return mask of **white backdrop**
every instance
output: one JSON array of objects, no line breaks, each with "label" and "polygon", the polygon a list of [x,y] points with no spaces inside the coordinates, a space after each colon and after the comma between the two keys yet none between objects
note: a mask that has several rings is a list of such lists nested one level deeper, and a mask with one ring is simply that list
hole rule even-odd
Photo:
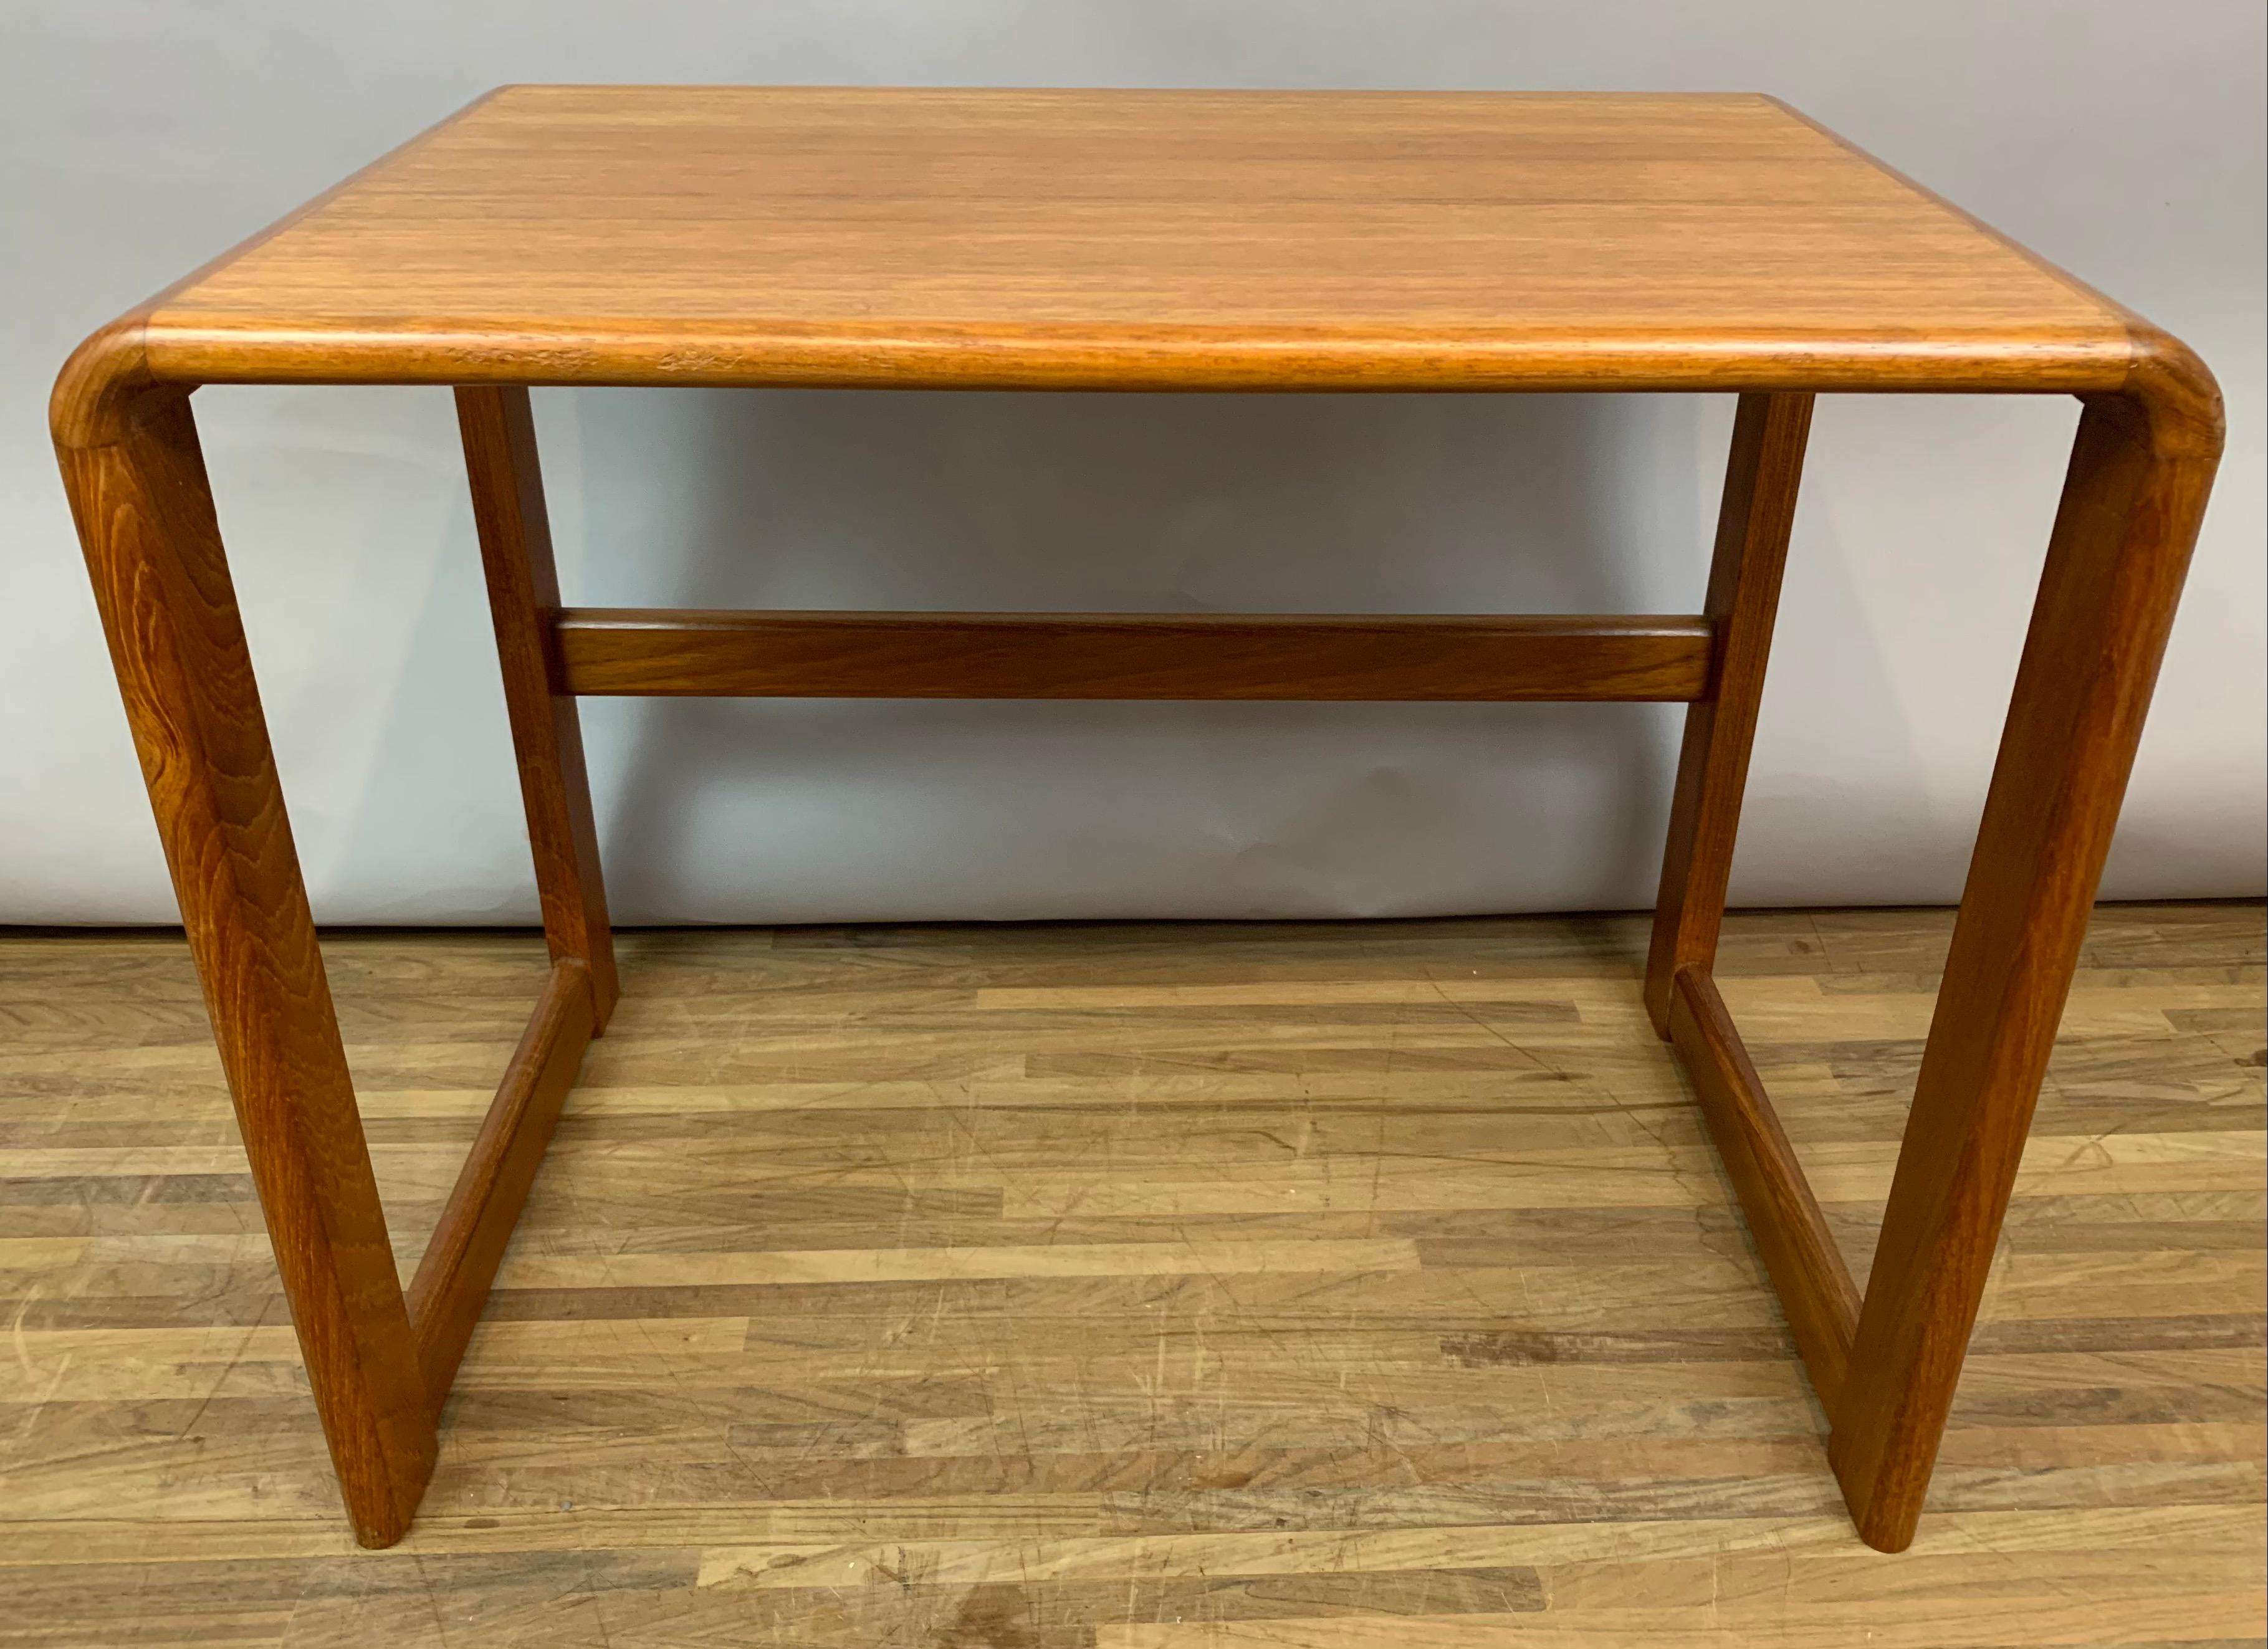
[{"label": "white backdrop", "polygon": [[[2231,443],[2111,864],[2111,896],[2257,894],[2264,864],[2263,9],[2257,0],[1504,3],[1473,0],[808,0],[804,4],[582,0],[9,0],[0,38],[0,922],[171,921],[174,909],[43,431],[47,386],[83,333],[495,82],[563,80],[1764,90],[1778,93],[2189,339],[2228,394]],[[612,391],[538,394],[538,416],[568,599],[599,604],[1236,609],[1673,611],[1697,607],[1731,409],[1723,398],[1123,397]],[[1004,704],[591,701],[585,711],[610,889],[619,921],[1440,912],[1630,907],[1651,901],[1680,712],[1670,707]],[[199,394],[208,455],[318,917],[332,921],[532,920],[535,904],[446,392],[243,389]],[[1939,902],[1956,895],[2076,414],[2073,402],[1835,398],[1818,413],[1733,894],[1746,902]]]}]

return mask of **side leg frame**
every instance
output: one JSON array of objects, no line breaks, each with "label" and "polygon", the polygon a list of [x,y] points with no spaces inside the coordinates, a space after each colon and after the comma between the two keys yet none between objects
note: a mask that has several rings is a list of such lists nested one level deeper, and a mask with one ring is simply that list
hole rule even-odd
[{"label": "side leg frame", "polygon": [[543,647],[559,600],[524,388],[461,389],[459,409],[551,959],[548,981],[409,1287],[399,1279],[268,736],[185,386],[148,382],[122,339],[95,364],[92,387],[66,379],[57,396],[57,448],[119,681],[308,1376],[355,1535],[364,1546],[390,1546],[406,1532],[436,1461],[438,1415],[586,1045],[603,1027],[618,992],[574,700],[551,691]]},{"label": "side leg frame", "polygon": [[2125,392],[2086,399],[1875,1253],[1862,1298],[1712,977],[1737,821],[1811,409],[1808,394],[1746,394],[1741,399],[1706,603],[1719,632],[1713,692],[1690,706],[1645,987],[1648,1012],[1685,1069],[1830,1426],[1829,1454],[1861,1538],[1882,1551],[1903,1550],[1913,1539],[2221,444],[2220,402],[2202,366],[2171,341],[2144,338]]}]

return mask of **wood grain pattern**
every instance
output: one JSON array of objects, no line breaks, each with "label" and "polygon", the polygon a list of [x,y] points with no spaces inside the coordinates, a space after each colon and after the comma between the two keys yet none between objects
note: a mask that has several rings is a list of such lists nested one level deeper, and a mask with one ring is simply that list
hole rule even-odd
[{"label": "wood grain pattern", "polygon": [[560,691],[579,694],[1001,698],[1395,700],[1692,700],[1708,688],[1715,628],[1704,617],[1418,616],[761,612],[569,608],[552,628]]},{"label": "wood grain pattern", "polygon": [[578,710],[571,696],[554,689],[549,659],[549,631],[562,605],[529,399],[524,387],[458,389],[456,403],[545,929],[554,961],[574,961],[592,997],[593,1034],[601,1034],[620,994]]},{"label": "wood grain pattern", "polygon": [[1693,1086],[1719,1155],[1742,1208],[1749,1232],[1773,1282],[1821,1406],[1831,1419],[1840,1410],[1860,1299],[1837,1242],[1711,975],[1699,968],[1686,968],[1676,977],[1670,1019],[1671,1037]]},{"label": "wood grain pattern", "polygon": [[2083,413],[1970,867],[1886,1219],[1876,1282],[1861,1315],[1850,1384],[1834,1440],[1835,1458],[1863,1534],[1889,1550],[1911,1540],[2051,1050],[2224,438],[2220,403],[2187,378],[2145,382],[2128,396],[2090,399]]},{"label": "wood grain pattern", "polygon": [[1756,96],[517,86],[495,92],[155,305],[143,322],[149,370],[177,380],[371,378],[417,381],[927,384],[1196,387],[1849,387],[2117,389],[2134,353],[2131,317],[1768,98]]},{"label": "wood grain pattern", "polygon": [[535,1009],[500,1083],[405,1296],[431,1410],[438,1417],[460,1362],[488,1298],[492,1280],[594,1031],[592,987],[582,962],[555,960]]},{"label": "wood grain pattern", "polygon": [[60,449],[63,468],[130,725],[211,1019],[315,1401],[358,1538],[382,1546],[406,1528],[431,1469],[436,1444],[397,1277],[187,396],[144,395],[120,410],[106,443]]},{"label": "wood grain pattern", "polygon": [[[0,1641],[271,1645],[1020,1645],[1322,1640],[1385,1649],[1444,1641],[1960,1649],[2258,1642],[2263,1615],[2268,918],[2252,904],[2102,908],[2091,924],[1916,1543],[1891,1562],[1859,1544],[1820,1450],[1824,1428],[1697,1110],[1638,1005],[1646,918],[624,932],[622,1005],[571,1095],[462,1367],[428,1503],[399,1548],[360,1553],[341,1519],[190,956],[177,934],[0,938]],[[1938,912],[1734,913],[1715,975],[1853,1270],[1867,1274],[1951,919]],[[549,962],[537,934],[327,934],[328,969],[404,1271],[443,1208]]]}]

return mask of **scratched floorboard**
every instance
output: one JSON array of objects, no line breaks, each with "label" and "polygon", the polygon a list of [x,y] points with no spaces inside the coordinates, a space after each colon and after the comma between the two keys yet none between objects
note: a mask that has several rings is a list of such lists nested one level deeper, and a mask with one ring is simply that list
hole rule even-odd
[{"label": "scratched floorboard", "polygon": [[[2108,907],[2097,914],[1918,1542],[1896,1558],[1857,1543],[1823,1462],[1818,1415],[1689,1098],[1638,1007],[1643,924],[1625,918],[1239,926],[1146,925],[682,931],[623,936],[624,1004],[585,1066],[445,1420],[442,1460],[415,1531],[391,1553],[357,1553],[346,1537],[191,972],[175,939],[0,936],[0,1295],[11,1333],[0,1380],[0,1642],[58,1645],[988,1645],[998,1649],[1382,1649],[1386,1645],[2259,1645],[2264,1622],[2264,917],[2259,905]],[[1865,1272],[1950,922],[1943,912],[1750,914],[1732,922],[1719,974],[1855,1269]],[[326,950],[399,1249],[413,1262],[542,976],[541,944],[524,935],[336,935]]]}]

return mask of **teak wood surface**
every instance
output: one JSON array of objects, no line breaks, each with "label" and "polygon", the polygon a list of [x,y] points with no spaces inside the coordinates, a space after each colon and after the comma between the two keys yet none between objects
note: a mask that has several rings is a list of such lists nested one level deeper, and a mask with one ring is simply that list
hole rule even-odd
[{"label": "teak wood surface", "polygon": [[[566,1092],[617,990],[573,698],[581,692],[887,692],[973,696],[1654,698],[1690,703],[1645,999],[1692,1077],[1830,1426],[1829,1454],[1861,1536],[1888,1550],[1912,1540],[2222,438],[2213,378],[2186,348],[1766,97],[515,87],[490,95],[88,340],[58,379],[52,427],[321,1420],[357,1536],[384,1545],[406,1529],[434,1462],[437,1417]],[[563,607],[551,562],[526,386],[544,384],[815,385],[927,387],[1736,391],[1742,398],[1704,612],[1638,620],[585,612]],[[1815,396],[1879,389],[2075,394],[2084,410],[1867,1290],[1859,1299],[1711,975],[1745,770]],[[210,381],[455,385],[554,971],[408,1295],[394,1265],[187,401]]]}]

